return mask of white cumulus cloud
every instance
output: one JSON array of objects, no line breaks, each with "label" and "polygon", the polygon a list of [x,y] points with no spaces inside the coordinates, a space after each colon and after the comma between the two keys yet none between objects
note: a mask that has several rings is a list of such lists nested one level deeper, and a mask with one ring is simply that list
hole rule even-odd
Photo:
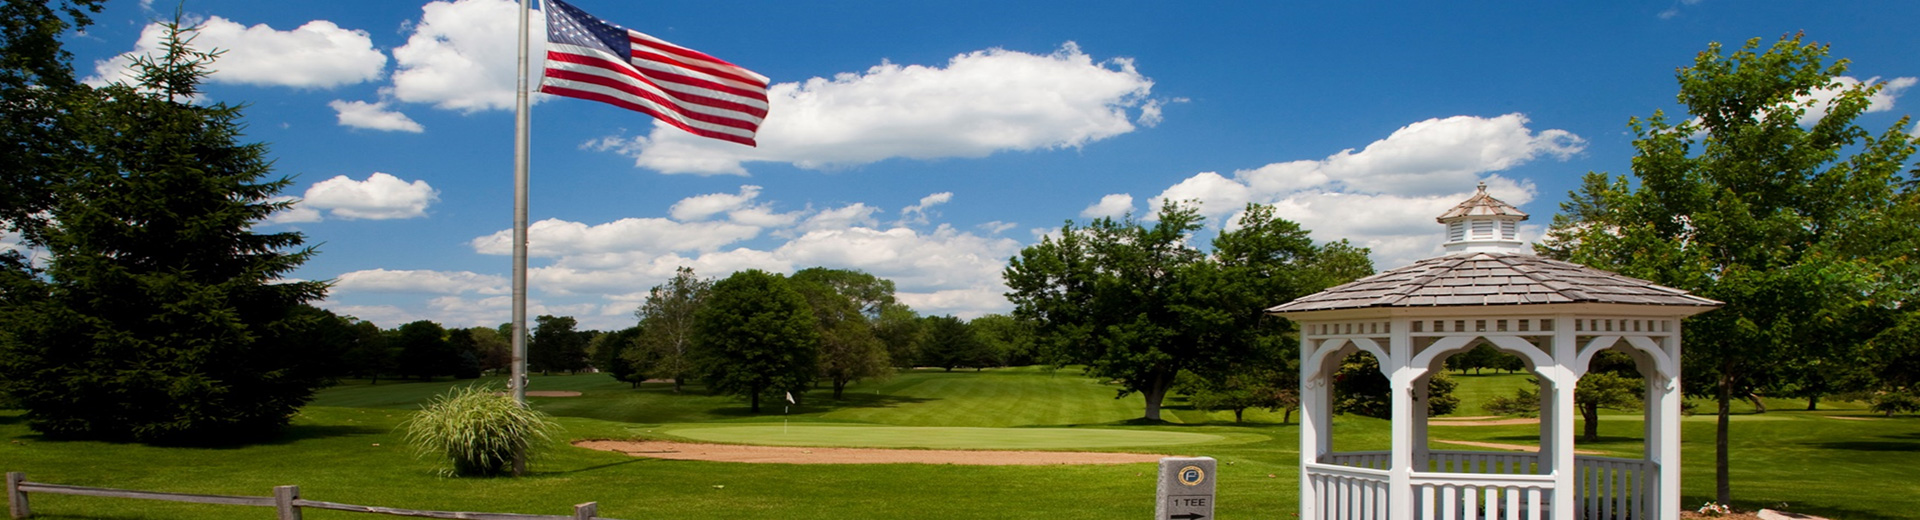
[{"label": "white cumulus cloud", "polygon": [[424,127],[404,114],[391,109],[388,102],[369,103],[362,101],[351,101],[335,100],[329,104],[337,113],[338,123],[343,126],[375,130],[419,133],[424,131]]},{"label": "white cumulus cloud", "polygon": [[1810,127],[1828,114],[1832,101],[1843,92],[1857,88],[1864,84],[1869,86],[1878,85],[1880,89],[1868,97],[1867,113],[1882,112],[1892,110],[1898,97],[1920,80],[1914,77],[1900,77],[1882,82],[1877,76],[1863,81],[1849,76],[1839,76],[1835,78],[1836,88],[1828,88],[1816,89],[1808,95],[1797,99],[1798,103],[1806,109],[1799,120],[1799,124]]},{"label": "white cumulus cloud", "polygon": [[929,222],[929,214],[931,208],[951,201],[953,197],[953,192],[941,192],[922,197],[917,204],[903,208],[900,212],[902,225],[913,224],[925,224]]},{"label": "white cumulus cloud", "polygon": [[[1488,118],[1465,116],[1431,119],[1410,124],[1358,150],[1348,149],[1319,160],[1292,160],[1234,172],[1231,177],[1205,171],[1182,180],[1148,201],[1154,212],[1167,200],[1198,201],[1200,212],[1216,225],[1232,221],[1248,202],[1273,205],[1278,216],[1303,224],[1318,241],[1350,239],[1357,245],[1371,248],[1378,267],[1390,268],[1439,253],[1441,243],[1435,217],[1471,195],[1478,183],[1485,182],[1493,196],[1516,206],[1530,202],[1537,192],[1533,182],[1495,174],[1540,158],[1566,159],[1584,150],[1585,140],[1563,129],[1532,130],[1521,113]],[[1523,226],[1521,234],[1537,236],[1540,225]]]},{"label": "white cumulus cloud", "polygon": [[[427,3],[406,44],[393,50],[396,66],[391,85],[383,93],[401,102],[432,104],[437,108],[469,112],[494,109],[512,109],[517,78],[515,73],[519,7],[517,3],[507,0],[439,0]],[[530,56],[544,56],[544,38],[530,38]],[[534,30],[544,30],[543,19],[536,10],[530,25]],[[538,71],[539,60],[530,60],[529,69]],[[536,73],[531,81],[539,81]]]},{"label": "white cumulus cloud", "polygon": [[754,203],[762,189],[759,185],[743,185],[737,194],[717,193],[690,197],[677,202],[669,209],[669,213],[674,219],[684,222],[705,220],[724,213],[732,222],[755,227],[785,227],[793,225],[800,217],[801,212],[780,213],[773,210],[771,204]]},{"label": "white cumulus cloud", "polygon": [[[263,24],[248,26],[214,15],[203,22],[194,43],[197,50],[223,52],[212,64],[210,82],[325,89],[379,79],[385,70],[387,56],[375,48],[367,31],[343,29],[329,20],[315,20],[288,31],[280,31]],[[86,81],[95,84],[134,80],[130,68],[134,56],[156,56],[162,53],[161,44],[166,29],[157,22],[145,26],[133,51],[115,58],[95,62],[95,75]]]},{"label": "white cumulus cloud", "polygon": [[335,281],[334,290],[340,292],[421,292],[439,294],[458,294],[471,292],[489,295],[510,294],[509,281],[503,277],[463,271],[453,272],[426,270],[399,270],[373,269],[350,272],[342,275]]},{"label": "white cumulus cloud", "polygon": [[1107,217],[1118,218],[1131,213],[1134,209],[1133,197],[1129,194],[1110,194],[1105,196],[1098,202],[1081,211],[1080,216],[1086,218],[1100,218]]},{"label": "white cumulus cloud", "polygon": [[[557,256],[634,251],[658,252],[711,251],[728,244],[753,238],[760,233],[761,228],[728,222],[707,221],[686,223],[656,218],[628,218],[596,225],[552,219],[542,220],[529,225],[528,247],[531,256]],[[470,243],[478,253],[506,255],[512,253],[512,230],[503,230],[474,240]]]},{"label": "white cumulus cloud", "polygon": [[273,213],[264,220],[270,224],[281,224],[319,222],[324,218],[318,210],[302,204],[300,198],[289,196],[277,196],[272,198],[272,202],[293,202],[291,206]]},{"label": "white cumulus cloud", "polygon": [[1098,62],[1070,42],[1054,53],[1042,55],[999,49],[980,50],[954,56],[944,67],[882,63],[864,71],[771,86],[769,115],[758,132],[756,149],[693,136],[657,123],[646,137],[600,139],[594,147],[633,156],[637,166],[669,173],[746,174],[746,162],[783,162],[810,169],[849,167],[895,158],[929,159],[953,157],[984,157],[994,152],[1076,147],[1136,130],[1130,113],[1138,113],[1141,124],[1151,125],[1161,118],[1161,103],[1148,98],[1153,82],[1137,70],[1131,60],[1119,58]]},{"label": "white cumulus cloud", "polygon": [[377,220],[416,218],[425,216],[425,209],[438,200],[439,193],[423,180],[408,182],[386,173],[374,172],[365,181],[355,181],[343,174],[315,184],[306,191],[300,206],[326,212],[335,218]]}]

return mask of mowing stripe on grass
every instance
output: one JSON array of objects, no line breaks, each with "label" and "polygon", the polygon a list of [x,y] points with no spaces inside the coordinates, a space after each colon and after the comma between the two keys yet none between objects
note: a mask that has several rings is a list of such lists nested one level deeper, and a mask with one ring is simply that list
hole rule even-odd
[{"label": "mowing stripe on grass", "polygon": [[1197,444],[1225,440],[1223,436],[1201,433],[1135,430],[1060,428],[894,427],[890,426],[754,425],[671,429],[664,432],[677,437],[709,442],[785,446],[957,449],[1076,450]]}]

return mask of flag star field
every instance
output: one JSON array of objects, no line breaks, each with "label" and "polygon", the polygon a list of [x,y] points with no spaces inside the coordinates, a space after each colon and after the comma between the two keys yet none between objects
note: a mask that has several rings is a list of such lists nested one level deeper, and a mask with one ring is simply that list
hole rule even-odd
[{"label": "flag star field", "polygon": [[[1842,83],[1881,85],[1861,123],[1875,133],[1894,127],[1918,105],[1920,3],[1685,0],[1606,2],[1296,2],[984,1],[864,2],[567,0],[593,17],[710,55],[769,78],[754,147],[693,134],[642,113],[594,100],[535,93],[532,106],[530,315],[570,315],[593,330],[630,327],[645,293],[684,265],[715,279],[746,268],[785,273],[814,266],[862,270],[897,282],[898,298],[923,314],[971,317],[1010,310],[1000,276],[1007,260],[1069,220],[1149,214],[1165,200],[1195,201],[1209,224],[1193,243],[1200,247],[1248,203],[1268,204],[1324,241],[1346,239],[1370,249],[1378,270],[1441,253],[1437,216],[1485,183],[1491,193],[1531,214],[1521,238],[1535,241],[1586,172],[1628,173],[1633,152],[1629,118],[1681,113],[1674,74],[1715,41],[1728,49],[1802,32],[1850,63]],[[298,231],[321,252],[293,276],[335,283],[323,307],[389,328],[424,318],[452,326],[491,326],[510,321],[516,4],[505,0],[283,2],[188,0],[179,9],[202,28],[194,44],[223,50],[201,101],[246,104],[247,139],[266,143],[296,205],[258,228]],[[89,28],[65,36],[76,72],[97,84],[121,80],[130,55],[154,52],[173,3],[112,1]],[[544,69],[546,17],[535,12],[532,85]]]}]

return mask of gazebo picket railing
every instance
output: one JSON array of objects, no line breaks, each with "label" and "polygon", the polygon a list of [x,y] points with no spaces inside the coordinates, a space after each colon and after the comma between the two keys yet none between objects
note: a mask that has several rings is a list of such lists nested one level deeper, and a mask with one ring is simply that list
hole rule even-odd
[{"label": "gazebo picket railing", "polygon": [[1577,512],[1581,518],[1598,519],[1631,519],[1654,518],[1654,505],[1651,499],[1658,473],[1653,463],[1644,460],[1594,456],[1576,455],[1575,495]]},{"label": "gazebo picket railing", "polygon": [[1387,471],[1331,464],[1305,463],[1306,477],[1311,485],[1315,510],[1323,512],[1326,520],[1388,520],[1388,487],[1390,479]]},{"label": "gazebo picket railing", "polygon": [[1555,482],[1551,475],[1468,473],[1416,472],[1412,474],[1415,504],[1413,509],[1417,518],[1437,520],[1544,520],[1548,513],[1542,506],[1550,501]]},{"label": "gazebo picket railing", "polygon": [[[1429,453],[1428,470],[1412,472],[1416,518],[1436,520],[1517,520],[1549,518],[1542,507],[1550,503],[1554,477],[1534,473],[1539,470],[1537,453],[1436,450]],[[1576,456],[1574,496],[1577,519],[1623,520],[1656,518],[1652,497],[1658,472],[1656,466],[1647,460],[1583,455]],[[1306,476],[1313,485],[1316,510],[1326,512],[1328,520],[1370,520],[1386,518],[1389,451],[1332,452],[1321,458],[1324,462],[1307,464]]]}]

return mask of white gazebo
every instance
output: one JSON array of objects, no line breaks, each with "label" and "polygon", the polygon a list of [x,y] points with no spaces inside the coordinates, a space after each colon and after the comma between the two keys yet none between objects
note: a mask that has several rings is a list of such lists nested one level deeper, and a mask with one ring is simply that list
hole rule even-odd
[{"label": "white gazebo", "polygon": [[[1677,519],[1680,510],[1679,483],[1681,319],[1719,307],[1721,303],[1646,281],[1529,254],[1515,232],[1526,214],[1486,194],[1484,183],[1477,194],[1437,219],[1446,226],[1446,253],[1273,307],[1267,312],[1296,321],[1301,332],[1301,518],[1316,520],[1499,519]],[[1521,357],[1540,381],[1539,452],[1484,452],[1428,449],[1427,384],[1448,356],[1485,343]],[[1645,456],[1637,459],[1577,455],[1574,450],[1575,385],[1598,352],[1618,350],[1632,356],[1646,382]],[[1339,451],[1332,445],[1329,379],[1347,356],[1361,350],[1374,356],[1391,384],[1392,432],[1390,451]]]}]

